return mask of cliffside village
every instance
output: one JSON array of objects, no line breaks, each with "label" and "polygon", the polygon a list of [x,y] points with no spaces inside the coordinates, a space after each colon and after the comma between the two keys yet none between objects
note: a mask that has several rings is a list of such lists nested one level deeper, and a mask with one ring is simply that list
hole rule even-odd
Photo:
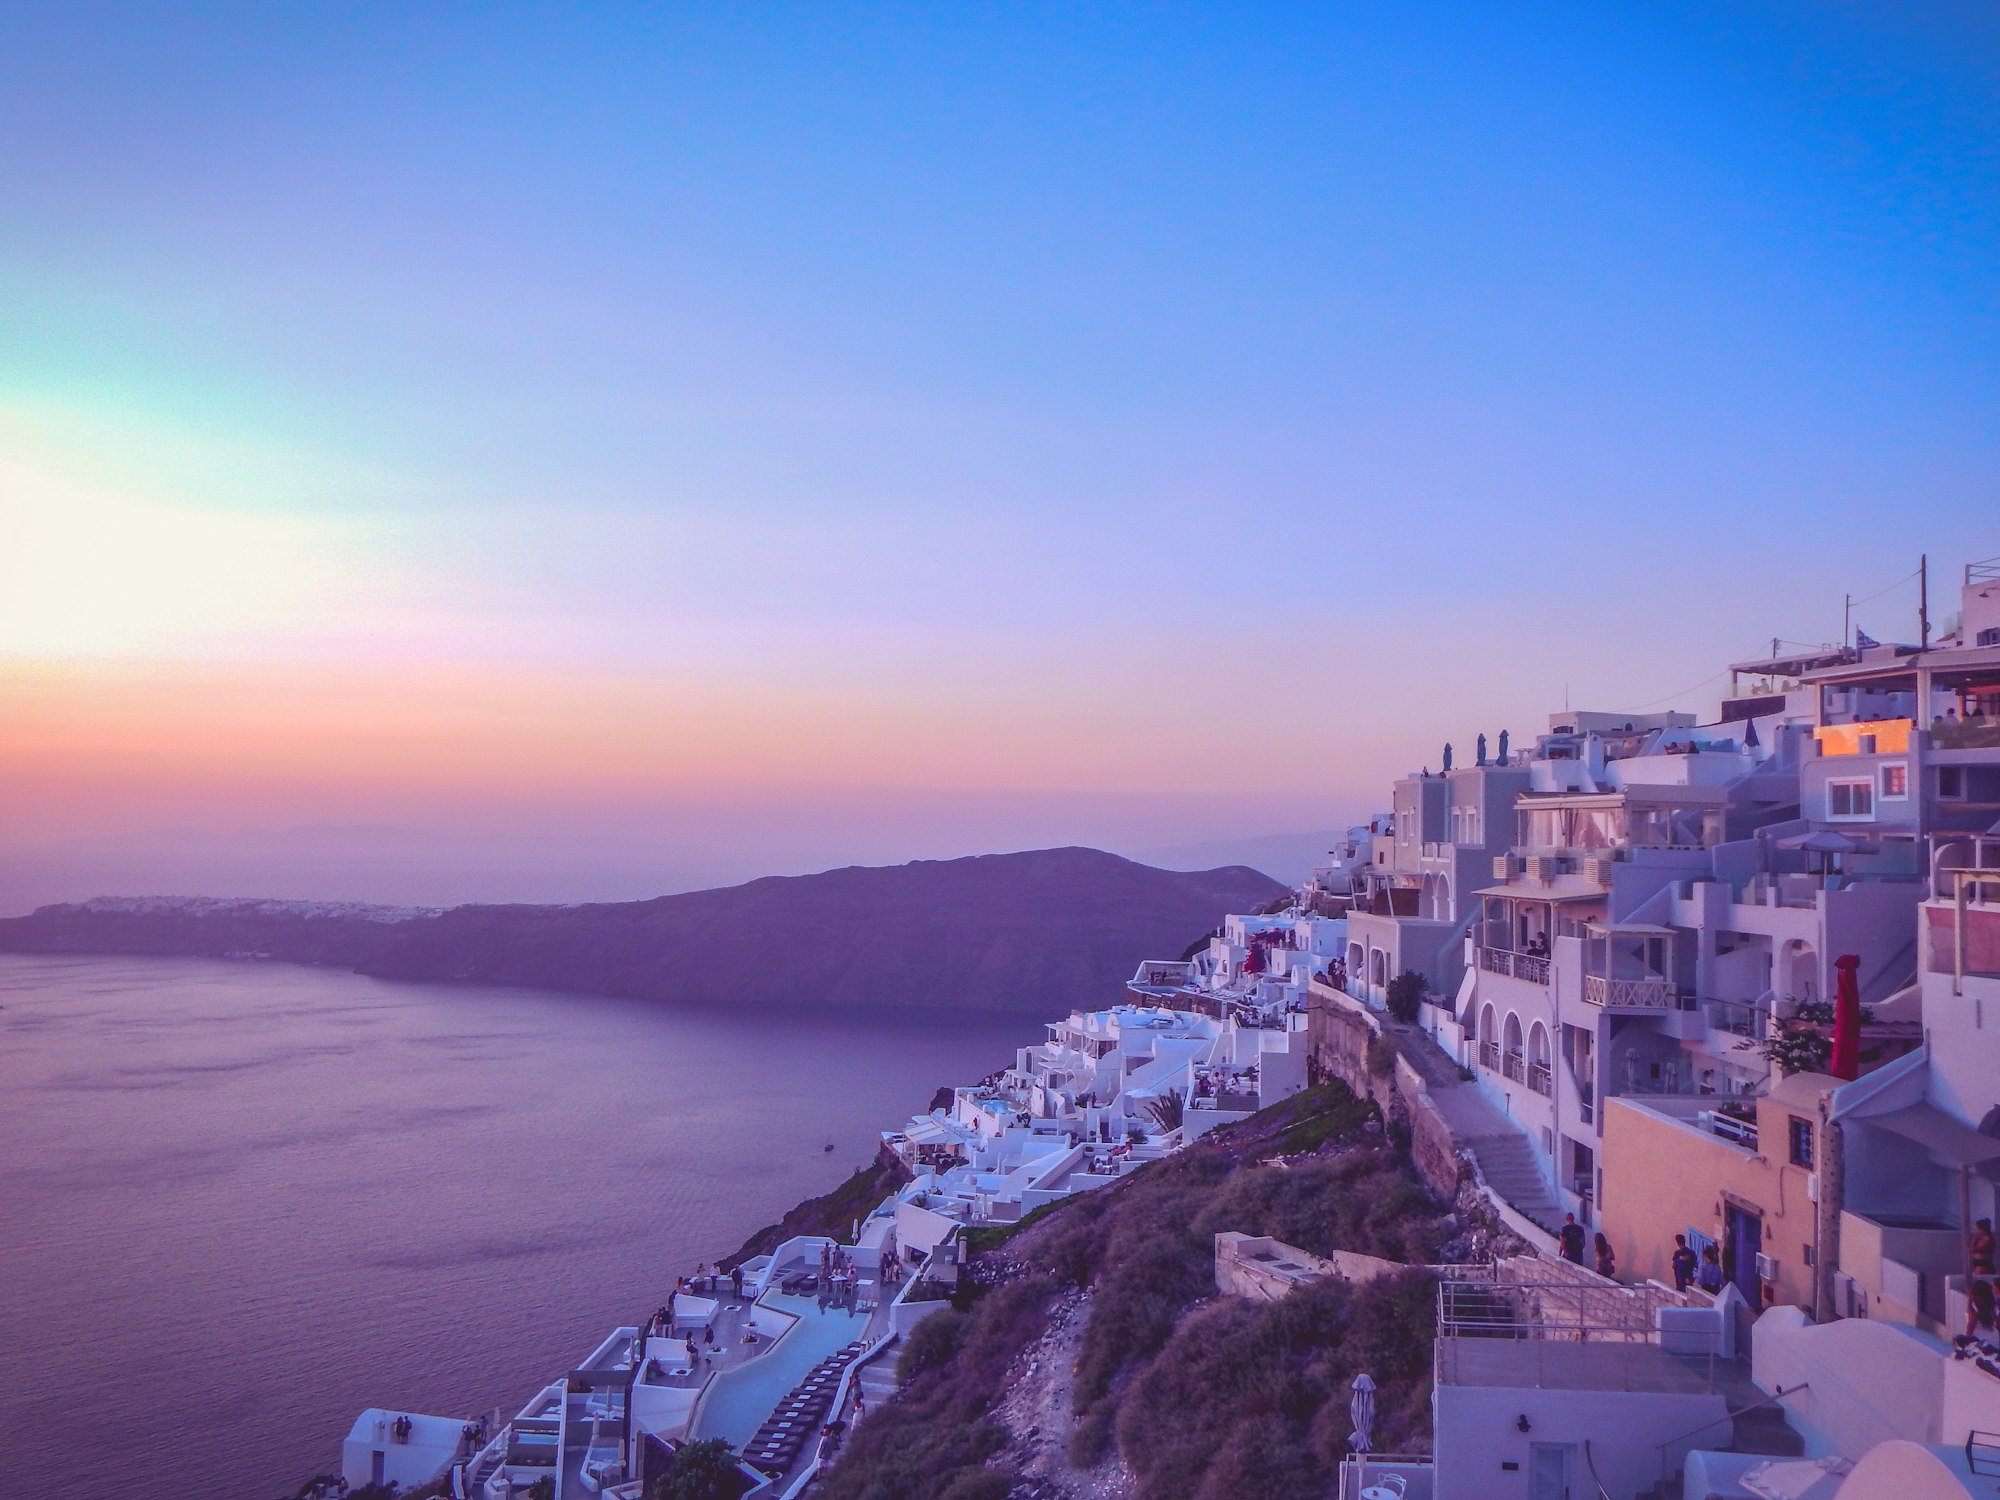
[{"label": "cliffside village", "polygon": [[[1856,641],[1735,663],[1716,714],[1560,711],[1537,734],[1473,733],[1391,787],[1388,811],[1355,828],[1278,910],[1230,915],[1195,953],[1140,963],[1122,1004],[1056,1021],[1006,1069],[883,1137],[910,1179],[857,1224],[850,1244],[800,1236],[738,1270],[684,1285],[645,1327],[623,1327],[497,1430],[383,1410],[364,1412],[345,1447],[347,1482],[421,1484],[449,1474],[453,1494],[500,1500],[551,1480],[554,1498],[641,1496],[650,1458],[694,1437],[728,1440],[754,1497],[803,1495],[849,1425],[893,1395],[897,1340],[951,1294],[968,1227],[1001,1224],[1124,1175],[1327,1078],[1374,1099],[1430,1187],[1488,1217],[1502,1251],[1483,1264],[1440,1267],[1430,1454],[1374,1454],[1360,1441],[1338,1476],[1342,1500],[1877,1500],[2000,1496],[2000,1356],[1992,1227],[2000,1200],[2000,558],[1964,568],[1959,613],[1913,644]],[[1226,1295],[1276,1297],[1301,1280],[1395,1269],[1228,1233],[1217,1237],[1217,1286]]]}]

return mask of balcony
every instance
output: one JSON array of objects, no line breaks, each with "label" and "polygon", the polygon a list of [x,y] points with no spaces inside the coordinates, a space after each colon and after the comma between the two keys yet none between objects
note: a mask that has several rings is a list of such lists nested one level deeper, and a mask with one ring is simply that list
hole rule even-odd
[{"label": "balcony", "polygon": [[1550,982],[1550,960],[1546,957],[1509,950],[1479,946],[1476,951],[1478,967],[1485,971],[1545,986]]},{"label": "balcony", "polygon": [[1608,1010],[1663,1012],[1677,1009],[1677,995],[1672,985],[1664,978],[1655,976],[1631,978],[1588,974],[1584,977],[1583,996],[1586,1003]]},{"label": "balcony", "polygon": [[1535,1092],[1544,1096],[1550,1096],[1552,1091],[1550,1066],[1545,1062],[1536,1061],[1529,1064],[1526,1078],[1527,1086]]},{"label": "balcony", "polygon": [[1502,1071],[1505,1077],[1517,1083],[1526,1083],[1524,1054],[1517,1052],[1509,1052],[1504,1056]]},{"label": "balcony", "polygon": [[1499,1043],[1490,1041],[1482,1041],[1479,1045],[1479,1059],[1481,1066],[1490,1071],[1499,1071],[1500,1067]]}]

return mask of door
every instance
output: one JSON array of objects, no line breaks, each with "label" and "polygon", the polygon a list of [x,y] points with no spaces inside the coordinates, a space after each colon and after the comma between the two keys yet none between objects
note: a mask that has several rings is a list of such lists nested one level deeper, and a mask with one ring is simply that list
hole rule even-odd
[{"label": "door", "polygon": [[1730,1203],[1725,1210],[1725,1270],[1754,1314],[1762,1308],[1761,1286],[1757,1271],[1757,1259],[1762,1243],[1762,1218]]},{"label": "door", "polygon": [[1570,1482],[1571,1462],[1574,1451],[1573,1445],[1534,1443],[1531,1447],[1529,1481],[1529,1500],[1570,1500]]}]

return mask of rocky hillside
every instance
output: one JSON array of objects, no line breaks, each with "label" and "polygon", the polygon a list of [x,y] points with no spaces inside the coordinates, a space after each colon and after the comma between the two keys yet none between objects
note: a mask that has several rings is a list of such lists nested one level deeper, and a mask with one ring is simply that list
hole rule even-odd
[{"label": "rocky hillside", "polygon": [[1112,1002],[1139,959],[1176,956],[1228,911],[1254,908],[1283,891],[1272,879],[1242,866],[1188,873],[1158,870],[1095,849],[1068,848],[881,867],[853,867],[635,902],[569,906],[464,906],[446,910],[208,899],[120,898],[42,908],[26,917],[0,920],[0,951],[259,957],[340,966],[383,977],[515,985],[684,1002],[765,1005],[796,1003],[1059,1013],[1075,1004]]},{"label": "rocky hillside", "polygon": [[[951,1306],[916,1325],[899,1356],[900,1394],[865,1417],[817,1493],[829,1500],[1247,1500],[1251,1497],[1329,1497],[1349,1430],[1350,1383],[1364,1369],[1378,1382],[1377,1449],[1419,1452],[1427,1448],[1435,1284],[1425,1262],[1480,1254],[1479,1231],[1424,1191],[1398,1141],[1371,1107],[1337,1082],[1311,1090],[1101,1189],[1061,1201],[1008,1228],[974,1231],[969,1281]],[[1216,1295],[1213,1237],[1223,1229],[1270,1235],[1318,1255],[1352,1249],[1409,1267],[1371,1282],[1318,1282],[1272,1304]]]}]

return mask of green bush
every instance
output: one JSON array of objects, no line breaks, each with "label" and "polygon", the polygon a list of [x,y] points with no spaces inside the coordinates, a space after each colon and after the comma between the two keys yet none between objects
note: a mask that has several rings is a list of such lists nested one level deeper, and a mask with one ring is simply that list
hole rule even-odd
[{"label": "green bush", "polygon": [[1405,970],[1390,980],[1386,990],[1386,1002],[1389,1012],[1396,1020],[1406,1023],[1414,1022],[1419,1014],[1419,1008],[1429,989],[1428,981],[1423,974],[1410,970]]},{"label": "green bush", "polygon": [[900,1383],[906,1384],[926,1370],[948,1362],[955,1357],[963,1343],[970,1320],[970,1314],[947,1308],[930,1314],[914,1326],[904,1338],[897,1366],[897,1376]]},{"label": "green bush", "polygon": [[671,1469],[653,1484],[649,1500],[734,1500],[747,1488],[727,1443],[717,1437],[688,1442],[675,1450]]}]

